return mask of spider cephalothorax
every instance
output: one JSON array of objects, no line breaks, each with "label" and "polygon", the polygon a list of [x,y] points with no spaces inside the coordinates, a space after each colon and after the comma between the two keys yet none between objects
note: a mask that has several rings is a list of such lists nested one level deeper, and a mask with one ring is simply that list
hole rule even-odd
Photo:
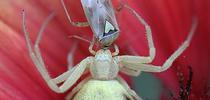
[{"label": "spider cephalothorax", "polygon": [[112,54],[110,51],[111,50],[106,49],[102,49],[98,51],[97,51],[96,55],[95,55],[93,63],[90,67],[90,71],[92,76],[94,79],[103,80],[111,80],[116,78],[118,74],[119,70],[119,68],[117,62],[113,59]]}]

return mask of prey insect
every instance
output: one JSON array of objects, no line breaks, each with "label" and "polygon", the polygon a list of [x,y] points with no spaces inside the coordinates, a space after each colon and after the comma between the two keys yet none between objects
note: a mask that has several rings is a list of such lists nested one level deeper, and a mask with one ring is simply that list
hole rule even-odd
[{"label": "prey insect", "polygon": [[[116,44],[115,46],[114,44],[115,52],[110,52],[109,48],[117,38],[119,35],[120,30],[117,24],[113,7],[110,0],[81,0],[82,5],[88,22],[73,22],[70,17],[64,4],[63,0],[61,0],[63,6],[69,20],[72,25],[79,27],[83,27],[90,26],[94,34],[94,39],[91,43],[89,47],[89,52],[94,56],[90,56],[82,60],[82,61],[59,76],[55,78],[51,78],[48,72],[44,63],[40,52],[39,45],[43,31],[49,21],[53,18],[54,14],[52,14],[47,18],[42,27],[35,42],[34,46],[32,46],[29,34],[26,29],[25,20],[25,15],[23,11],[23,30],[25,34],[26,41],[28,48],[30,56],[36,67],[50,88],[57,93],[61,93],[65,92],[74,85],[81,76],[88,71],[89,71],[91,75],[79,83],[71,92],[67,97],[67,99],[82,100],[127,100],[125,99],[134,100],[142,100],[127,84],[119,75],[119,72],[121,72],[131,76],[138,76],[141,71],[150,72],[162,72],[168,69],[176,58],[189,46],[191,40],[196,27],[196,23],[194,23],[190,32],[187,38],[184,42],[166,61],[162,66],[157,66],[150,64],[153,60],[155,56],[155,48],[153,42],[152,35],[150,27],[142,18],[139,14],[135,12],[132,8],[127,5],[122,6],[127,8],[130,12],[136,16],[140,23],[141,23],[145,26],[146,32],[149,48],[149,56],[139,56],[123,55],[119,55],[119,50]],[[107,94],[103,91],[104,88],[93,91],[96,93],[89,93],[93,92],[83,88],[90,88],[88,87],[84,87],[88,84],[95,84],[99,83],[104,85],[107,89],[112,86],[107,86],[106,82],[110,82],[120,87],[117,90],[113,89],[109,90],[112,92]],[[99,50],[95,51],[93,48],[95,42],[102,46]],[[113,92],[117,97],[112,99]],[[57,85],[61,83],[61,85]]]},{"label": "prey insect", "polygon": [[[69,21],[73,26],[80,27],[85,27],[90,26],[94,34],[94,38],[92,38],[97,40],[95,41],[100,43],[98,44],[101,44],[102,48],[107,47],[108,47],[116,40],[119,35],[119,28],[116,19],[112,4],[110,0],[81,0],[81,3],[85,13],[88,22],[73,22],[70,16],[63,0],[61,0],[62,5]],[[90,47],[93,45],[94,45],[93,43]],[[93,42],[95,42],[94,40]]]}]

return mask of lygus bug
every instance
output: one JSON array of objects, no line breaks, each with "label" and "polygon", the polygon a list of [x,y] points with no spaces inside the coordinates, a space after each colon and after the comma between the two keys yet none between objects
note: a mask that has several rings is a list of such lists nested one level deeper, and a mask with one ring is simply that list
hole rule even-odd
[{"label": "lygus bug", "polygon": [[[155,56],[155,48],[153,42],[150,26],[131,8],[127,5],[123,5],[123,7],[127,8],[131,13],[135,15],[140,22],[145,26],[146,32],[149,48],[149,56],[146,57],[142,56],[138,56],[124,55],[118,56],[119,52],[117,45],[114,45],[115,49],[115,52],[110,52],[109,47],[117,38],[119,34],[119,29],[115,17],[113,8],[110,0],[81,0],[82,5],[88,22],[73,22],[68,14],[68,13],[63,1],[61,0],[68,18],[71,24],[75,26],[81,27],[85,27],[89,25],[93,31],[94,35],[94,41],[98,42],[101,46],[100,50],[94,51],[93,48],[94,42],[90,43],[89,49],[90,53],[95,56],[90,56],[84,59],[79,63],[75,66],[71,68],[56,78],[51,78],[48,72],[42,59],[41,52],[40,54],[39,44],[41,37],[42,32],[49,20],[52,19],[53,14],[50,15],[44,23],[41,29],[35,42],[34,48],[32,48],[31,42],[29,38],[29,35],[26,30],[25,21],[25,16],[23,12],[23,27],[30,56],[36,67],[41,74],[44,79],[52,90],[58,93],[62,93],[68,90],[79,79],[81,75],[88,71],[91,73],[91,76],[87,77],[76,86],[67,97],[67,99],[82,100],[127,100],[125,99],[134,100],[142,100],[127,84],[119,75],[119,71],[128,75],[133,76],[138,76],[141,71],[150,72],[161,72],[166,70],[170,67],[173,62],[189,45],[196,27],[197,23],[193,23],[192,28],[187,38],[183,44],[170,56],[162,66],[155,66],[150,64],[153,60]],[[58,84],[62,83],[64,83],[59,86]]]},{"label": "lygus bug", "polygon": [[71,19],[70,15],[69,15],[64,2],[65,1],[61,0],[63,7],[68,18],[70,23],[75,26],[79,27],[83,27],[90,26],[94,34],[94,38],[97,39],[95,40],[101,44],[101,46],[106,47],[110,46],[115,40],[118,37],[119,33],[119,28],[116,19],[112,4],[110,0],[81,0],[81,3],[85,13],[86,17],[88,21],[89,22],[73,22]]}]

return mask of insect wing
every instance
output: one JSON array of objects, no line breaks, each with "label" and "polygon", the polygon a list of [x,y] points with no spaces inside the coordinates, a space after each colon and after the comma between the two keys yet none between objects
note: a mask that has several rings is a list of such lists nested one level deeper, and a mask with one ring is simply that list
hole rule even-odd
[{"label": "insect wing", "polygon": [[[95,37],[100,41],[101,41],[107,37],[110,36],[112,37],[112,40],[110,42],[114,41],[115,39],[118,35],[119,28],[116,20],[115,15],[112,4],[110,0],[81,0],[83,8],[85,12],[86,17],[94,34]],[[117,33],[116,35],[112,35],[113,33]],[[107,41],[109,42],[108,39]]]}]

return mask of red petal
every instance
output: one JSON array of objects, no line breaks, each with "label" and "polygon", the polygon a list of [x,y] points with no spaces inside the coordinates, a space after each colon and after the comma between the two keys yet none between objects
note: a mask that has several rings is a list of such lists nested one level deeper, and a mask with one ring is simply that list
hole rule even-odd
[{"label": "red petal", "polygon": [[[43,80],[30,60],[23,35],[21,23],[22,23],[21,10],[25,9],[26,13],[28,32],[29,30],[32,40],[35,40],[38,31],[44,19],[53,11],[55,11],[57,15],[53,20],[45,31],[41,45],[41,49],[46,63],[49,67],[48,68],[53,75],[54,76],[58,75],[66,70],[66,56],[72,45],[73,41],[67,38],[68,35],[79,34],[91,37],[93,36],[89,28],[82,29],[73,27],[69,25],[59,0],[55,1],[45,1],[21,0],[17,1],[9,0],[0,1],[0,19],[0,67],[0,99],[5,100],[12,99],[29,100],[27,99],[36,100],[59,99],[64,97],[63,95],[59,95],[51,91]],[[210,65],[209,58],[210,43],[209,26],[210,21],[208,20],[210,15],[208,11],[210,3],[208,0],[169,0],[137,0],[128,2],[138,13],[142,15],[152,28],[155,45],[157,52],[155,60],[153,64],[158,65],[162,65],[167,58],[178,48],[185,39],[191,26],[192,15],[195,15],[199,21],[199,25],[193,39],[190,47],[180,56],[169,70],[162,73],[157,74],[168,88],[173,89],[177,94],[179,90],[178,80],[176,74],[175,67],[180,66],[187,79],[188,70],[186,66],[190,65],[193,69],[192,98],[202,98],[204,94],[203,92],[207,85],[210,70],[209,70],[208,65]],[[135,17],[126,11],[124,11],[118,15],[120,25],[122,32],[117,42],[123,53],[129,52],[128,47],[132,48],[140,55],[148,55],[148,49],[143,26],[135,19]],[[70,7],[69,11],[72,16],[73,20],[86,21],[79,0],[73,0],[65,3]],[[82,41],[76,54],[76,63],[89,55],[87,49],[88,45]],[[113,5],[117,5],[115,0]]]}]

